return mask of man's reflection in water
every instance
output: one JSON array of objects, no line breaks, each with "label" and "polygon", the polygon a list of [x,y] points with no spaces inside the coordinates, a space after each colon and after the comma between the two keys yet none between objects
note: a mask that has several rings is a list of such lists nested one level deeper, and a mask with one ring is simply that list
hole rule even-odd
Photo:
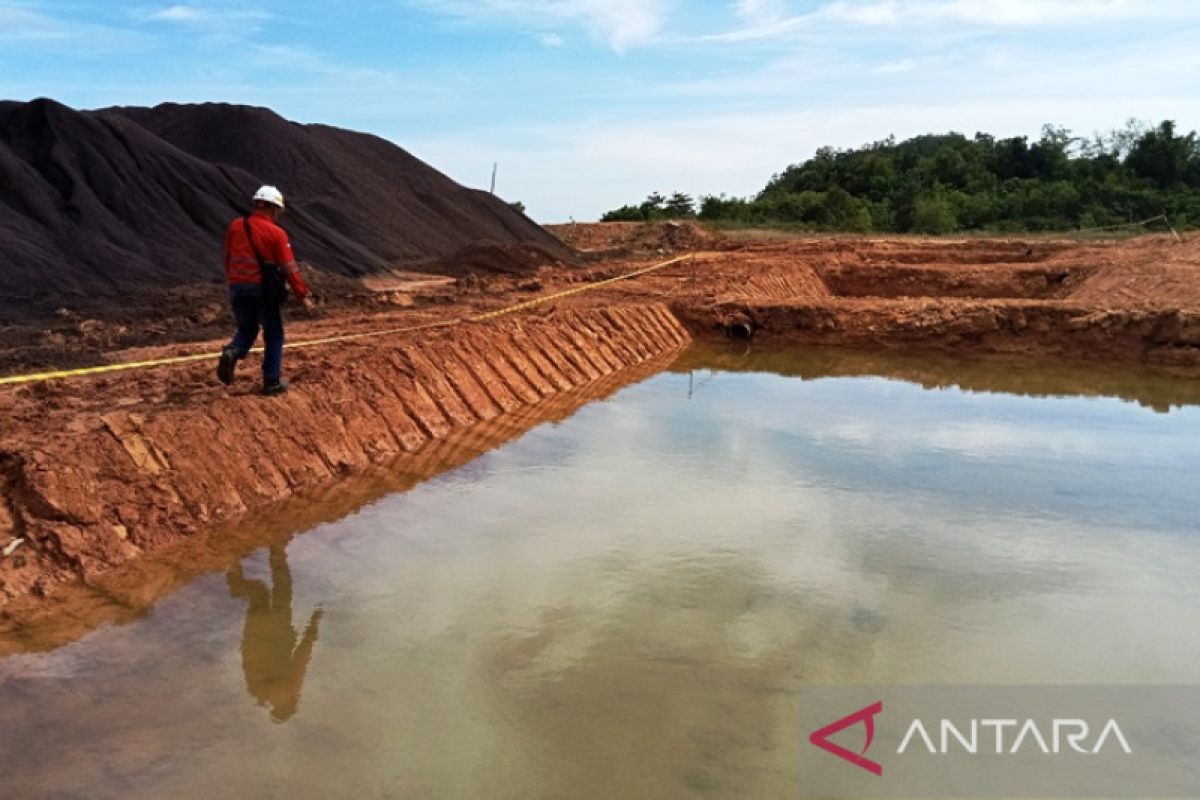
[{"label": "man's reflection in water", "polygon": [[242,643],[243,668],[248,691],[260,704],[270,707],[273,721],[283,723],[297,711],[303,682],[317,636],[322,610],[318,608],[312,614],[302,636],[298,637],[292,623],[292,580],[286,557],[286,544],[271,546],[269,559],[272,585],[270,591],[262,581],[245,579],[240,562],[231,567],[226,576],[231,597],[248,600]]}]

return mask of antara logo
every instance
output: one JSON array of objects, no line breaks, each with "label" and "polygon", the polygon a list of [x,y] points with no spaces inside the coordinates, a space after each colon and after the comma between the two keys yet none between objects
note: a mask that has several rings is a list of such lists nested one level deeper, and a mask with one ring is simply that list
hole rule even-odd
[{"label": "antara logo", "polygon": [[[896,753],[903,756],[912,748],[943,755],[955,752],[971,755],[990,752],[1007,756],[1035,750],[1045,754],[1075,753],[1087,755],[1097,754],[1108,748],[1129,755],[1133,752],[1116,719],[1110,719],[1093,735],[1093,728],[1083,719],[1054,719],[1041,725],[1033,719],[989,719],[970,719],[966,724],[957,724],[948,718],[931,727],[941,736],[931,736],[929,727],[920,719],[914,719],[908,726]],[[808,739],[813,745],[877,776],[883,776],[883,765],[866,757],[875,739],[876,717],[884,711],[881,700],[812,733]],[[865,743],[861,751],[857,753],[832,741],[831,737],[860,724],[865,728]]]},{"label": "antara logo", "polygon": [[[882,765],[865,757],[874,739],[875,731],[874,717],[883,711],[882,700],[845,717],[811,734],[810,743],[850,763],[878,776],[882,776],[883,771]],[[860,753],[856,753],[831,741],[831,737],[860,723],[864,725],[866,733],[865,745]]]}]

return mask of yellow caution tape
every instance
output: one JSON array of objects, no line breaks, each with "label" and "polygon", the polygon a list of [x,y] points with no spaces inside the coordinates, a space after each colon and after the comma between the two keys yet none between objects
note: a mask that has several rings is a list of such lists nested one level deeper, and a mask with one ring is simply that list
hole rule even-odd
[{"label": "yellow caution tape", "polygon": [[125,370],[130,370],[169,365],[173,365],[210,359],[215,356],[209,354],[196,355],[175,357],[150,361],[132,362],[83,368],[5,377],[0,379],[0,385],[20,384],[46,381],[63,378],[87,376]]},{"label": "yellow caution tape", "polygon": [[[466,322],[481,322],[521,311],[542,304],[656,271],[681,262],[695,255],[691,254],[615,277],[527,301],[494,311],[458,319],[441,321],[419,325],[328,337],[285,344],[285,349],[298,349],[453,326]],[[192,363],[216,358],[219,353],[205,353],[144,361],[128,362],[74,369],[11,376],[0,378],[0,386],[25,384],[135,370]],[[263,353],[262,347],[253,349],[253,353]]]}]

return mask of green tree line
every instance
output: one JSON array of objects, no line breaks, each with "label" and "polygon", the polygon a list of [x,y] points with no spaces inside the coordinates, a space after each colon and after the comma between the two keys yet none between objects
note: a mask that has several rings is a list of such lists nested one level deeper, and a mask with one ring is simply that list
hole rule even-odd
[{"label": "green tree line", "polygon": [[677,191],[668,197],[656,192],[650,195],[640,205],[629,205],[610,211],[603,215],[602,221],[644,221],[671,220],[695,218],[697,214],[695,200],[690,196]]},{"label": "green tree line", "polygon": [[1171,120],[1152,127],[1132,120],[1123,128],[1083,139],[1063,128],[1047,125],[1035,142],[1026,137],[1000,139],[978,132],[972,139],[957,133],[918,136],[898,143],[893,137],[856,149],[821,148],[812,158],[774,175],[763,190],[755,197],[703,196],[698,203],[680,192],[668,197],[655,193],[638,206],[626,206],[604,214],[604,221],[699,218],[708,221],[754,225],[789,224],[814,230],[943,234],[959,231],[1056,231],[1118,225],[1166,215],[1175,227],[1200,227],[1200,139],[1194,131],[1181,136]]}]

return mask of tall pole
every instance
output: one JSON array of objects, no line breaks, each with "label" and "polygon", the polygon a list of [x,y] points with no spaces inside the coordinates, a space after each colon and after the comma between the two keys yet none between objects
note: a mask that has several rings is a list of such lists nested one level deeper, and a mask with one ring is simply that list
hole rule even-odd
[{"label": "tall pole", "polygon": [[491,184],[490,193],[495,196],[496,183],[498,167],[498,162],[494,162],[491,180]]}]

